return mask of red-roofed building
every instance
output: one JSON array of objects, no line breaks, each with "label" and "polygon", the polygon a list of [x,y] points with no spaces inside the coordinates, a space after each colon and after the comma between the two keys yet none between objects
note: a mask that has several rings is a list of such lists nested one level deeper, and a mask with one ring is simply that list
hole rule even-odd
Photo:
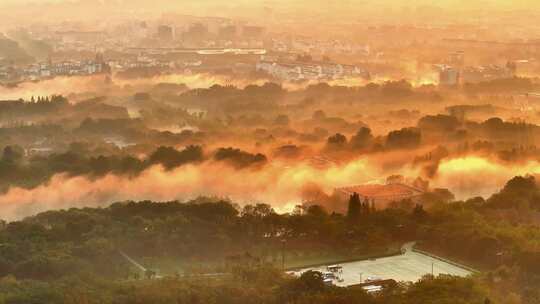
[{"label": "red-roofed building", "polygon": [[370,202],[374,201],[376,206],[387,204],[394,201],[400,201],[406,199],[414,200],[419,198],[425,191],[412,186],[400,183],[391,183],[387,184],[370,184],[351,186],[349,187],[337,188],[333,191],[337,196],[342,198],[347,201],[353,193],[358,193],[361,199],[364,200],[368,199]]}]

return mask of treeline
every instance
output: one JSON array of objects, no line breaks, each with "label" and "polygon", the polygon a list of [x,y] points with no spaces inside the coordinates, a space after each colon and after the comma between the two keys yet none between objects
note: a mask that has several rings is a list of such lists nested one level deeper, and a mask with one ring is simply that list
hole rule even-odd
[{"label": "treeline", "polygon": [[21,281],[8,276],[0,280],[0,302],[8,304],[47,303],[54,304],[77,304],[82,303],[119,304],[160,303],[164,304],[189,303],[269,304],[309,304],[313,303],[328,304],[409,304],[443,303],[484,304],[492,303],[482,288],[471,279],[442,276],[435,278],[427,276],[415,284],[391,286],[378,295],[370,295],[358,287],[343,288],[325,285],[320,275],[313,272],[307,272],[299,278],[285,276],[274,268],[263,267],[255,269],[242,269],[224,278],[171,278],[141,282],[128,282],[109,281],[93,277],[71,278],[55,282]]},{"label": "treeline", "polygon": [[492,269],[502,265],[513,266],[525,255],[536,254],[540,260],[540,254],[534,250],[535,244],[540,238],[540,232],[537,228],[538,224],[536,217],[540,214],[540,190],[536,183],[535,178],[531,177],[516,177],[507,182],[503,189],[486,200],[480,197],[470,199],[464,202],[456,202],[451,205],[438,205],[430,210],[427,221],[437,222],[438,231],[426,231],[424,238],[427,245],[433,249],[438,249],[484,268]]},{"label": "treeline", "polygon": [[274,111],[278,109],[278,101],[286,96],[287,91],[277,84],[268,82],[261,86],[253,85],[249,85],[242,89],[230,85],[224,86],[218,85],[214,85],[209,88],[195,89],[180,94],[174,101],[185,106],[200,107],[212,111],[231,114],[240,112],[255,111],[262,113],[261,111],[270,112]]},{"label": "treeline", "polygon": [[478,83],[467,83],[463,85],[463,90],[468,94],[495,94],[499,93],[520,92],[529,92],[538,89],[538,85],[532,78],[517,77],[512,77],[500,79],[495,79],[490,81],[486,81]]},{"label": "treeline", "polygon": [[387,151],[399,149],[412,149],[420,147],[422,143],[422,134],[420,129],[412,127],[391,131],[385,136],[374,137],[370,128],[366,127],[362,127],[353,135],[348,139],[345,135],[338,133],[327,138],[326,147],[325,145],[326,151],[330,153],[335,152],[340,152],[365,153]]},{"label": "treeline", "polygon": [[31,97],[31,100],[27,101],[21,100],[11,100],[0,101],[0,120],[4,120],[13,119],[19,117],[35,115],[44,115],[59,111],[69,106],[69,102],[64,96],[54,95],[49,98],[49,96],[45,96]]},{"label": "treeline", "polygon": [[478,197],[449,204],[439,204],[428,210],[423,221],[424,228],[419,236],[419,246],[430,251],[476,267],[487,272],[483,279],[483,283],[491,287],[492,292],[502,299],[510,297],[517,303],[536,303],[540,297],[540,252],[537,245],[540,240],[540,232],[538,219],[540,215],[540,188],[533,176],[519,176],[510,180],[501,191],[486,199]]},{"label": "treeline", "polygon": [[[490,303],[487,294],[474,279],[445,276],[436,278],[426,277],[416,284],[393,284],[381,294],[369,295],[359,287],[342,288],[326,286],[318,272],[307,272],[298,279],[285,275],[280,270],[283,251],[288,259],[301,252],[343,252],[362,254],[377,252],[393,243],[400,243],[413,239],[428,221],[426,212],[419,206],[410,211],[405,208],[373,210],[353,197],[351,201],[352,210],[346,215],[328,213],[321,206],[298,207],[290,214],[277,214],[268,204],[248,205],[242,208],[225,201],[210,202],[207,198],[186,203],[174,202],[163,203],[145,202],[117,203],[102,209],[85,208],[46,212],[20,221],[2,225],[0,238],[0,303],[295,303],[374,303]],[[119,252],[125,252],[166,278],[141,281],[143,277]],[[184,262],[184,267],[170,270],[156,268],[152,261],[171,258]],[[198,276],[200,269],[190,269],[188,265],[200,265],[206,261],[215,267],[202,269],[203,273],[226,273],[220,276]]]},{"label": "treeline", "polygon": [[[219,283],[234,289],[229,283],[245,280],[253,281],[252,272],[259,269],[269,277],[274,277],[272,267],[279,268],[316,257],[359,257],[390,252],[405,242],[417,240],[422,248],[484,270],[484,274],[474,277],[475,284],[489,287],[487,291],[491,299],[504,299],[508,294],[524,303],[533,303],[540,295],[540,254],[536,245],[540,240],[538,224],[540,190],[533,177],[515,177],[501,191],[486,200],[478,198],[450,203],[444,201],[434,202],[428,208],[405,201],[392,203],[388,209],[377,210],[357,196],[351,196],[347,214],[329,213],[320,205],[299,206],[290,214],[277,214],[269,205],[261,204],[240,207],[230,202],[203,198],[185,203],[177,202],[155,203],[150,201],[117,203],[107,208],[89,208],[47,212],[19,221],[1,225],[0,234],[0,288],[10,288],[9,292],[15,294],[32,286],[41,291],[63,288],[68,281],[77,283],[82,291],[97,282],[113,288],[112,294],[121,291],[124,285],[136,284],[138,290],[168,288],[173,287],[156,287],[171,281],[141,282],[142,275],[119,252],[124,252],[159,274],[175,277],[182,282],[174,286],[183,286],[186,277],[202,273],[225,273],[239,275],[234,280]],[[474,285],[467,279],[443,278],[443,282],[469,288]],[[257,287],[244,288],[245,284],[235,287],[241,294]],[[175,288],[161,293],[182,297]],[[484,299],[476,298],[461,303],[483,303]],[[312,301],[319,299],[311,293],[301,296]],[[398,294],[409,294],[417,284]],[[291,303],[304,303],[299,298],[287,300]],[[437,293],[437,288],[433,293],[443,297],[452,294]],[[394,303],[438,303],[434,302],[398,302]],[[157,296],[152,290],[147,290],[148,295]],[[334,289],[338,293],[343,292],[347,295],[349,291]],[[331,288],[320,295],[324,299]],[[425,285],[434,280],[424,280]],[[471,289],[464,294],[471,295]]]},{"label": "treeline", "polygon": [[161,165],[168,171],[189,163],[194,164],[209,160],[226,163],[238,169],[267,164],[267,157],[262,154],[254,154],[235,148],[221,148],[205,153],[201,146],[191,145],[180,150],[170,147],[160,146],[145,158],[141,159],[131,155],[120,154],[104,155],[94,155],[91,151],[87,150],[85,144],[72,144],[66,153],[55,153],[45,156],[26,157],[23,149],[16,146],[8,146],[4,148],[0,157],[0,191],[6,191],[13,186],[32,188],[46,182],[55,174],[66,174],[70,176],[87,176],[91,179],[109,174],[114,174],[129,177],[133,177],[152,166]]},{"label": "treeline", "polygon": [[[226,272],[239,263],[259,265],[267,263],[282,267],[282,255],[285,250],[288,265],[300,259],[322,256],[358,257],[373,254],[387,253],[390,248],[395,248],[397,253],[401,243],[413,239],[417,227],[415,213],[397,209],[380,210],[360,215],[353,220],[340,214],[329,214],[321,206],[299,207],[291,214],[278,214],[266,204],[248,205],[242,208],[225,201],[210,202],[207,198],[186,203],[174,202],[163,203],[143,202],[116,203],[105,209],[76,209],[46,212],[22,221],[6,224],[0,232],[0,276],[13,275],[17,278],[45,280],[54,280],[74,274],[92,273],[104,277],[126,279],[135,275],[131,265],[119,254],[120,250],[140,260],[147,260],[153,266],[159,265],[160,260],[184,261],[174,270],[185,273],[200,272]],[[201,268],[194,268],[198,264]]]},{"label": "treeline", "polygon": [[[31,97],[30,100],[0,100],[0,131],[3,133],[17,133],[19,126],[40,126],[55,125],[61,128],[64,132],[78,128],[85,119],[90,118],[106,122],[108,120],[128,120],[129,116],[127,108],[104,103],[102,99],[98,98],[88,100],[75,103],[71,103],[64,97],[60,95],[53,95],[51,96],[43,96]],[[18,142],[17,138],[10,139],[0,138],[0,144]],[[44,138],[40,132],[36,132],[34,140],[38,141]],[[49,139],[64,135],[62,131],[54,136],[56,137],[45,137]]]},{"label": "treeline", "polygon": [[457,140],[458,138],[463,141],[467,140],[470,141],[490,141],[494,142],[501,141],[524,143],[525,139],[530,144],[534,143],[540,136],[540,128],[536,125],[523,122],[516,122],[504,121],[498,117],[493,117],[481,122],[477,122],[465,120],[456,115],[446,115],[440,114],[438,115],[430,115],[422,117],[418,122],[418,127],[424,134],[428,134],[432,137],[437,135],[438,139],[442,137],[448,140]]},{"label": "treeline", "polygon": [[369,101],[374,100],[388,102],[410,100],[433,102],[442,100],[443,96],[433,87],[428,86],[416,88],[406,80],[400,80],[398,81],[387,81],[383,83],[370,83],[364,86],[349,87],[343,86],[334,86],[324,83],[308,86],[304,91],[307,98],[322,99],[327,99],[337,101],[347,101],[351,100],[364,101]]},{"label": "treeline", "polygon": [[388,81],[381,84],[371,83],[364,86],[349,87],[343,86],[334,86],[324,83],[309,86],[305,89],[294,92],[286,90],[280,85],[270,82],[260,85],[249,85],[244,88],[240,88],[233,86],[214,85],[210,88],[194,89],[181,94],[173,101],[185,105],[199,106],[208,109],[217,110],[223,113],[236,113],[250,111],[261,111],[270,112],[278,110],[278,102],[288,98],[295,98],[302,97],[306,104],[313,100],[324,101],[331,101],[335,103],[346,102],[353,100],[360,102],[365,101],[376,101],[390,102],[408,100],[424,101],[429,102],[440,101],[443,97],[433,88],[415,88],[408,82],[404,80],[398,81]]},{"label": "treeline", "polygon": [[537,125],[521,122],[514,122],[504,121],[498,117],[494,117],[481,122],[462,120],[458,116],[438,114],[425,116],[419,119],[416,127],[409,127],[391,131],[385,136],[374,136],[371,129],[366,126],[359,128],[357,132],[348,138],[339,132],[328,137],[325,146],[327,152],[343,152],[368,153],[401,149],[413,149],[430,144],[439,144],[446,142],[446,146],[455,147],[455,152],[464,153],[471,152],[492,155],[506,161],[519,160],[536,157],[538,151],[535,144],[540,138],[540,129]]}]

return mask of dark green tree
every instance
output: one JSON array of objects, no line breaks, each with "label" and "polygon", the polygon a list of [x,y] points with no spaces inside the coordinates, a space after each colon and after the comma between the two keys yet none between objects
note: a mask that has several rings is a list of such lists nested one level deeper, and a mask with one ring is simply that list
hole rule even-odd
[{"label": "dark green tree", "polygon": [[362,211],[362,205],[359,194],[357,193],[353,193],[350,197],[348,206],[347,215],[348,219],[352,221],[355,221],[359,219],[361,215]]}]

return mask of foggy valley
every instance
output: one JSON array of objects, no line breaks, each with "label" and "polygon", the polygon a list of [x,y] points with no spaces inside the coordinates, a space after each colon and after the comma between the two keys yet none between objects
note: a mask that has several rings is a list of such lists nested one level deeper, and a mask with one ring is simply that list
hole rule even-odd
[{"label": "foggy valley", "polygon": [[540,49],[539,4],[535,1],[296,1],[216,1],[0,0],[0,303],[525,303],[540,303]]}]

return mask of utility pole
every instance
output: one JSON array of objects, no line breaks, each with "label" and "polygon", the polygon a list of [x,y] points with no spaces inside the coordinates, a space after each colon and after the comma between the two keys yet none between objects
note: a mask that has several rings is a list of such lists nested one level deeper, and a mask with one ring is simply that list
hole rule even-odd
[{"label": "utility pole", "polygon": [[285,239],[281,240],[282,246],[281,250],[282,256],[282,270],[285,271],[285,240],[283,240]]},{"label": "utility pole", "polygon": [[431,272],[433,278],[434,276],[434,262],[432,262],[432,266],[431,269],[432,267]]}]

